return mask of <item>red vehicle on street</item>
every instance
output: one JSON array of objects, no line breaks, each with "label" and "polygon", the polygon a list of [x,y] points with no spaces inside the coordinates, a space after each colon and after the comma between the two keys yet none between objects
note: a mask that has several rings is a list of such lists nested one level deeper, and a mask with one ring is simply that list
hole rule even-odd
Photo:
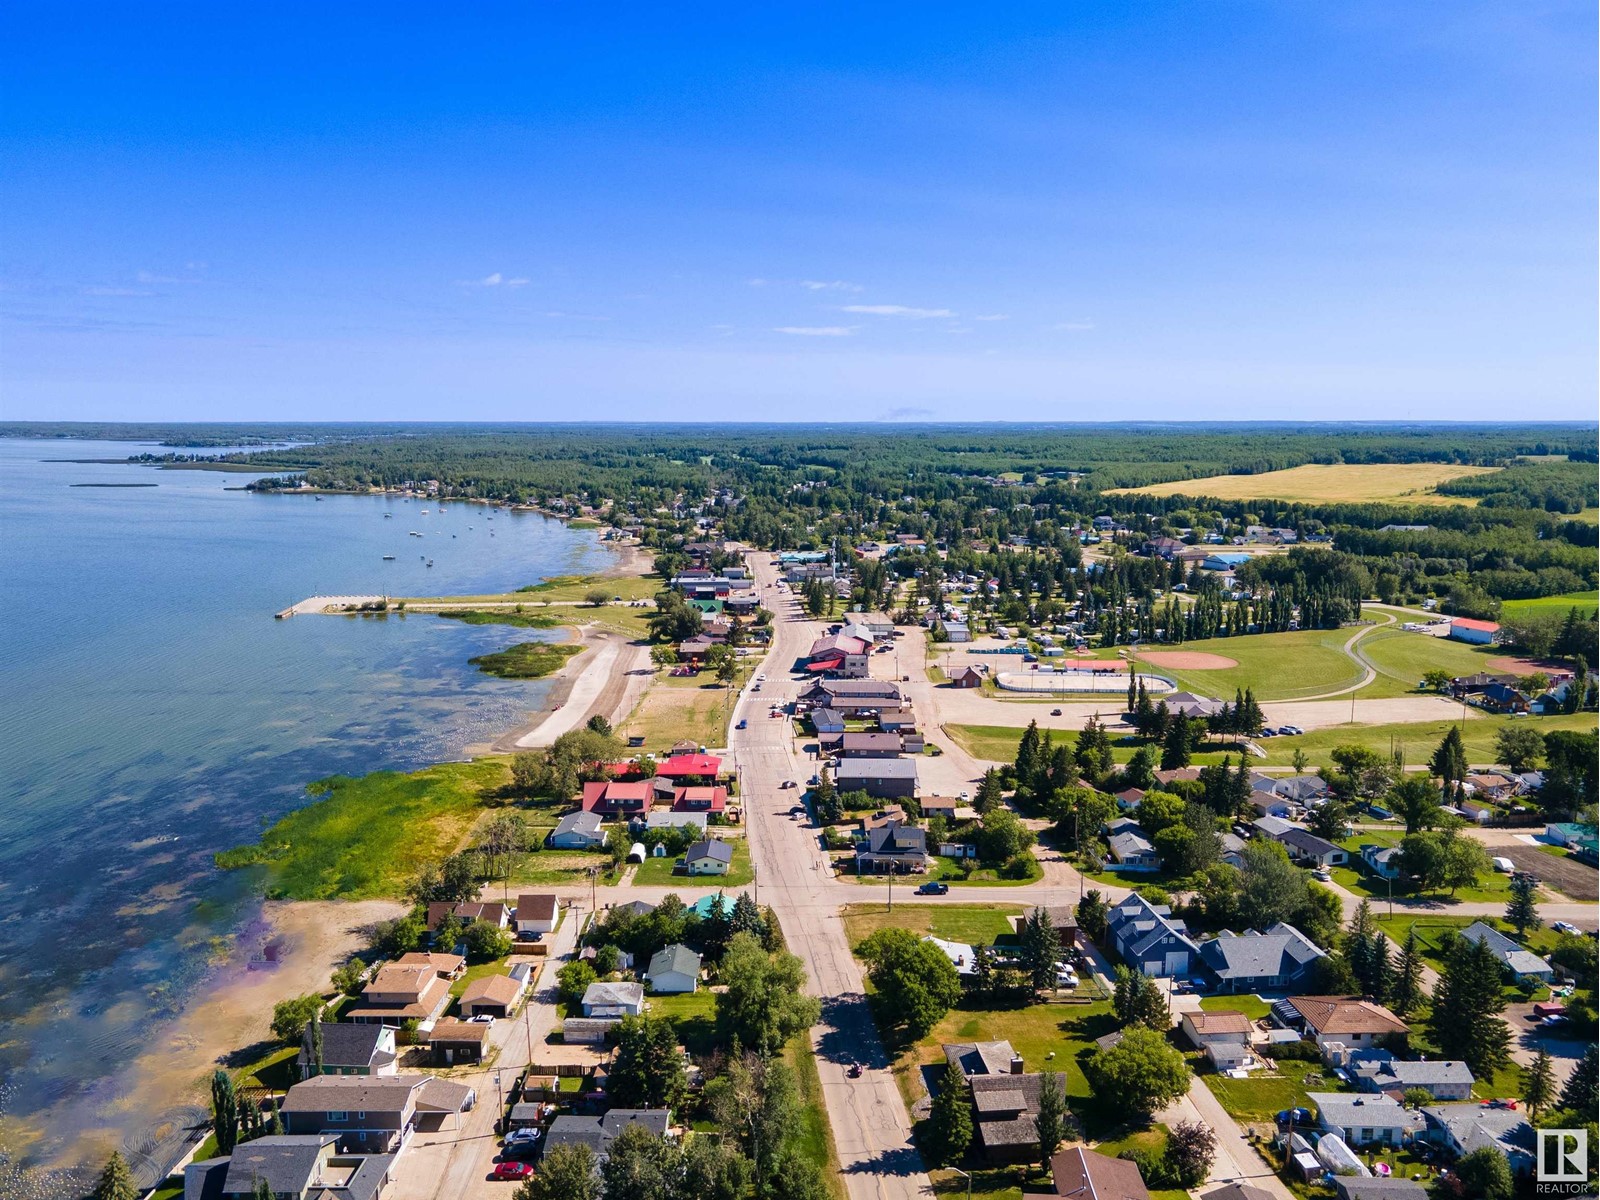
[{"label": "red vehicle on street", "polygon": [[515,1181],[528,1178],[535,1174],[532,1164],[519,1161],[503,1161],[495,1165],[492,1176],[497,1180]]}]

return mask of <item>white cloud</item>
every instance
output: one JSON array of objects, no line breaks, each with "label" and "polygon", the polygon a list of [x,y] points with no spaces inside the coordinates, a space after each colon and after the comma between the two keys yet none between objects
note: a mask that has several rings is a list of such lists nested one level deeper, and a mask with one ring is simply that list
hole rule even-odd
[{"label": "white cloud", "polygon": [[1060,323],[1054,326],[1055,329],[1070,332],[1083,332],[1092,330],[1096,328],[1094,322],[1085,320],[1079,320]]},{"label": "white cloud", "polygon": [[863,291],[862,285],[840,280],[829,281],[807,280],[800,280],[800,286],[805,289],[815,291],[835,290],[856,293]]},{"label": "white cloud", "polygon": [[157,295],[154,291],[146,289],[96,285],[83,288],[81,293],[88,296],[103,297],[151,297]]},{"label": "white cloud", "polygon": [[989,314],[975,315],[972,319],[977,321],[986,322],[993,322],[1009,320],[1009,314],[999,313],[994,314]]},{"label": "white cloud", "polygon": [[790,335],[818,337],[843,337],[850,336],[855,332],[857,327],[849,326],[787,326],[774,328],[774,332]]},{"label": "white cloud", "polygon": [[899,305],[850,305],[841,307],[841,311],[858,314],[905,317],[917,319],[932,318],[948,318],[956,315],[952,310],[942,308],[936,309],[911,307]]},{"label": "white cloud", "polygon": [[463,281],[463,286],[502,287],[515,288],[525,286],[531,281],[526,277],[507,277],[498,271],[480,279],[471,281]]},{"label": "white cloud", "polygon": [[747,280],[748,286],[758,288],[767,286],[768,282],[766,279],[757,277]]}]

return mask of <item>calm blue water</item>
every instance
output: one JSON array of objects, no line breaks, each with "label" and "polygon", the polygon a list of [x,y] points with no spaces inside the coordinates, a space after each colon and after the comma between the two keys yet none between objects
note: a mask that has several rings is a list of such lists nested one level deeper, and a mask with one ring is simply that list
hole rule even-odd
[{"label": "calm blue water", "polygon": [[[8,1112],[27,1119],[47,1112],[61,1139],[95,1125],[116,1074],[193,995],[206,969],[204,933],[229,933],[253,914],[242,876],[222,876],[210,866],[213,851],[253,839],[263,825],[305,802],[304,784],[328,774],[426,766],[503,732],[540,705],[550,683],[492,680],[466,665],[467,657],[539,634],[417,617],[370,620],[309,616],[274,622],[272,612],[310,594],[444,594],[507,590],[554,575],[604,569],[610,560],[593,535],[541,517],[394,499],[258,495],[236,490],[249,476],[41,460],[127,456],[145,448],[129,443],[0,440],[0,662],[6,687],[0,695],[0,1095]],[[85,488],[71,484],[156,482],[155,488]]]}]

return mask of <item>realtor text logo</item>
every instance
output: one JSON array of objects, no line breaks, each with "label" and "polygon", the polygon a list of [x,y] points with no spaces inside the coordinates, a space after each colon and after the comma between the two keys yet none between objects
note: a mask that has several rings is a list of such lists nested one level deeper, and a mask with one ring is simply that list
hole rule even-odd
[{"label": "realtor text logo", "polygon": [[1537,1131],[1539,1136],[1536,1178],[1539,1184],[1584,1184],[1587,1178],[1588,1165],[1587,1131],[1579,1129],[1542,1129]]}]

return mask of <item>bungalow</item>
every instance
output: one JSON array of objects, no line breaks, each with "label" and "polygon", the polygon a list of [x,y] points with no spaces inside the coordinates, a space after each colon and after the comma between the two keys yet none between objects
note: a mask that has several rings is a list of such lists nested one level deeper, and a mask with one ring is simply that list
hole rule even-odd
[{"label": "bungalow", "polygon": [[[1078,1144],[1058,1151],[1051,1159],[1053,1194],[1058,1197],[1088,1196],[1088,1200],[1151,1200],[1138,1165],[1131,1161],[1102,1154]],[[1256,1200],[1253,1196],[1242,1200]]]},{"label": "bungalow", "polygon": [[628,817],[648,810],[652,802],[652,788],[649,780],[587,782],[582,785],[581,811],[596,813],[603,817]]},{"label": "bungalow", "polygon": [[662,949],[651,957],[645,976],[656,994],[674,994],[691,993],[697,990],[702,961],[702,956],[682,944],[673,944]]},{"label": "bungalow", "polygon": [[[1427,1200],[1428,1193],[1421,1183],[1396,1176],[1341,1176],[1334,1176],[1333,1183],[1337,1200]],[[1218,1200],[1224,1193],[1218,1192],[1209,1195],[1206,1200]]]},{"label": "bungalow", "polygon": [[1143,800],[1145,793],[1141,788],[1129,787],[1115,794],[1115,799],[1119,810],[1126,812],[1136,809]]},{"label": "bungalow", "polygon": [[1452,639],[1473,644],[1491,644],[1498,640],[1500,629],[1498,623],[1461,617],[1451,618],[1448,636]]},{"label": "bungalow", "polygon": [[983,674],[975,666],[968,665],[958,670],[948,678],[949,686],[960,689],[971,689],[980,687],[984,679]]},{"label": "bungalow", "polygon": [[1417,1116],[1392,1097],[1385,1095],[1309,1092],[1308,1097],[1317,1110],[1319,1127],[1325,1132],[1339,1136],[1351,1147],[1379,1144],[1398,1147],[1406,1142],[1411,1134],[1420,1130],[1421,1124]]},{"label": "bungalow", "polygon": [[714,816],[721,816],[726,812],[728,795],[726,788],[719,785],[714,786],[701,785],[677,788],[673,804],[673,811],[677,813],[699,813]]},{"label": "bungalow", "polygon": [[1462,799],[1458,805],[1459,809],[1467,819],[1477,824],[1486,824],[1498,811],[1497,807],[1485,800],[1475,799]]},{"label": "bungalow", "polygon": [[223,1200],[254,1197],[262,1183],[276,1200],[379,1200],[392,1178],[393,1154],[339,1155],[337,1135],[308,1135],[269,1135],[236,1145],[232,1155],[193,1162],[184,1167],[184,1196],[193,1200]]},{"label": "bungalow", "polygon": [[812,711],[810,716],[815,732],[820,735],[842,735],[845,731],[845,718],[843,714],[831,708],[820,708]]},{"label": "bungalow", "polygon": [[956,811],[961,803],[955,798],[939,796],[924,797],[919,803],[922,816],[928,819],[940,817],[948,821],[956,820]]},{"label": "bungalow", "polygon": [[438,1021],[426,1038],[438,1065],[454,1065],[482,1062],[491,1029],[488,1023],[447,1018]]},{"label": "bungalow", "polygon": [[1317,996],[1288,997],[1284,1008],[1275,1006],[1275,1012],[1302,1026],[1326,1054],[1331,1046],[1346,1048],[1370,1048],[1386,1037],[1409,1034],[1409,1026],[1385,1007],[1359,997]]},{"label": "bungalow", "polygon": [[1295,807],[1286,799],[1271,792],[1257,790],[1252,792],[1249,805],[1259,816],[1287,820],[1294,815]]},{"label": "bungalow", "polygon": [[1406,1061],[1397,1058],[1387,1050],[1376,1048],[1352,1052],[1344,1056],[1342,1065],[1363,1092],[1379,1092],[1401,1098],[1405,1092],[1419,1088],[1428,1092],[1436,1101],[1470,1100],[1474,1078],[1466,1062],[1447,1060]]},{"label": "bungalow", "polygon": [[993,1163],[1030,1161],[1037,1152],[1039,1139],[1037,1121],[1043,1077],[1040,1073],[981,1075],[970,1077],[967,1083],[974,1110],[975,1141],[982,1158]]},{"label": "bungalow", "polygon": [[656,777],[663,779],[677,781],[685,777],[694,777],[713,781],[719,776],[722,761],[720,757],[702,753],[693,754],[675,754],[659,764],[656,769]]},{"label": "bungalow", "polygon": [[703,835],[708,827],[708,812],[688,812],[672,810],[674,811],[653,811],[644,815],[642,827],[647,830],[670,829],[688,829]]},{"label": "bungalow", "polygon": [[1180,1026],[1193,1045],[1204,1052],[1219,1072],[1260,1066],[1251,1049],[1252,1022],[1243,1013],[1232,1011],[1211,1011],[1196,1010],[1183,1013]]},{"label": "bungalow", "polygon": [[1477,921],[1462,931],[1461,936],[1465,940],[1487,944],[1507,973],[1522,981],[1534,981],[1549,984],[1554,978],[1554,969],[1548,961],[1529,951],[1510,938],[1481,921]]},{"label": "bungalow", "polygon": [[[1283,777],[1257,776],[1252,780],[1252,799],[1259,795],[1271,795],[1301,807],[1306,807],[1327,797],[1331,793],[1328,784],[1320,775],[1304,774]],[[1261,815],[1283,815],[1276,813],[1264,813]]]},{"label": "bungalow", "polygon": [[1285,847],[1291,860],[1303,865],[1309,864],[1323,869],[1348,862],[1348,852],[1341,847],[1302,828],[1295,827],[1285,831],[1275,839]]},{"label": "bungalow", "polygon": [[506,906],[499,902],[463,902],[452,904],[448,902],[430,902],[426,910],[426,921],[429,931],[436,931],[448,917],[453,915],[463,924],[470,924],[479,920],[484,920],[500,928],[505,928],[508,922],[508,911]]},{"label": "bungalow", "polygon": [[1121,829],[1110,836],[1108,842],[1111,856],[1121,870],[1127,872],[1155,872],[1161,869],[1162,861],[1151,842],[1144,836],[1142,828],[1135,824]]},{"label": "bungalow", "polygon": [[459,1011],[468,1017],[485,1016],[504,1019],[509,1017],[524,993],[525,983],[509,975],[493,974],[480,977],[467,985],[458,1002]]},{"label": "bungalow", "polygon": [[1358,851],[1361,861],[1374,875],[1387,880],[1399,879],[1401,873],[1400,866],[1402,860],[1399,848],[1368,843],[1362,843]]},{"label": "bungalow", "polygon": [[1199,950],[1199,968],[1215,990],[1224,993],[1251,994],[1303,987],[1309,982],[1325,953],[1296,928],[1280,921],[1265,932],[1250,930],[1241,936],[1225,930],[1215,938],[1201,943]]},{"label": "bungalow", "polygon": [[1189,973],[1193,956],[1198,955],[1198,948],[1180,922],[1173,921],[1169,905],[1154,905],[1136,892],[1126,897],[1110,910],[1108,924],[1108,939],[1122,959],[1136,970],[1153,977],[1185,976]]},{"label": "bungalow", "polygon": [[903,806],[896,804],[886,806],[862,818],[862,830],[866,833],[893,823],[906,824],[906,813]]},{"label": "bungalow", "polygon": [[605,837],[602,831],[602,820],[598,812],[580,811],[562,817],[547,839],[550,846],[555,849],[588,850],[596,849],[604,845]]},{"label": "bungalow", "polygon": [[1008,1040],[969,1043],[943,1044],[942,1049],[948,1064],[956,1065],[966,1079],[978,1075],[1023,1074],[1023,1061]]},{"label": "bungalow", "polygon": [[541,935],[553,932],[560,921],[560,899],[553,893],[523,893],[518,896],[515,913],[515,926],[519,935]]},{"label": "bungalow", "polygon": [[350,1022],[387,1025],[398,1027],[413,1020],[429,1025],[441,1015],[451,999],[449,978],[426,964],[396,962],[382,966],[362,991],[361,998],[344,1015]]},{"label": "bungalow", "polygon": [[1469,773],[1464,781],[1474,796],[1485,800],[1498,801],[1508,799],[1517,793],[1519,786],[1517,779],[1509,774],[1491,771],[1492,772]]},{"label": "bungalow", "polygon": [[840,753],[845,759],[894,759],[899,757],[902,751],[902,739],[900,733],[882,732],[846,732],[842,738]]},{"label": "bungalow", "polygon": [[1251,826],[1255,833],[1277,840],[1290,829],[1301,828],[1288,819],[1275,816],[1263,816],[1252,821]]},{"label": "bungalow", "polygon": [[644,985],[637,983],[597,981],[589,985],[582,998],[581,1004],[584,1018],[619,1019],[624,1016],[638,1016],[645,1010]]},{"label": "bungalow", "polygon": [[320,1026],[321,1052],[319,1066],[311,1024],[306,1027],[296,1062],[301,1080],[318,1074],[348,1076],[391,1075],[396,1074],[398,1058],[395,1027],[378,1024],[361,1024],[346,1022],[322,1022]]},{"label": "bungalow", "polygon": [[868,830],[857,844],[855,856],[857,874],[884,873],[921,873],[927,869],[927,846],[925,833],[922,829],[891,820],[875,829]]},{"label": "bungalow", "polygon": [[1221,833],[1219,840],[1220,861],[1237,869],[1243,869],[1245,840],[1231,832]]},{"label": "bungalow", "polygon": [[1422,1136],[1459,1157],[1485,1146],[1493,1146],[1506,1154],[1514,1174],[1525,1174],[1534,1166],[1535,1134],[1525,1112],[1515,1109],[1482,1106],[1476,1103],[1425,1105],[1420,1111],[1425,1124]]},{"label": "bungalow", "polygon": [[706,839],[692,844],[686,853],[684,863],[686,872],[690,875],[726,875],[730,869],[733,857],[733,847],[728,843],[720,840]]},{"label": "bungalow", "polygon": [[621,1132],[630,1125],[640,1125],[659,1138],[672,1137],[671,1114],[669,1110],[626,1109],[614,1108],[599,1116],[562,1115],[555,1118],[545,1135],[545,1151],[561,1146],[586,1145],[598,1161],[603,1162],[607,1159],[610,1146]]},{"label": "bungalow", "polygon": [[917,793],[918,775],[916,761],[908,759],[858,759],[845,759],[834,771],[834,782],[840,792],[864,791],[871,797],[882,799],[915,798]]},{"label": "bungalow", "polygon": [[332,1136],[340,1152],[387,1155],[398,1152],[416,1128],[441,1128],[444,1121],[470,1110],[475,1102],[475,1090],[465,1085],[426,1075],[398,1075],[378,1077],[349,1077],[322,1075],[299,1082],[289,1089],[278,1109],[288,1134]]}]

